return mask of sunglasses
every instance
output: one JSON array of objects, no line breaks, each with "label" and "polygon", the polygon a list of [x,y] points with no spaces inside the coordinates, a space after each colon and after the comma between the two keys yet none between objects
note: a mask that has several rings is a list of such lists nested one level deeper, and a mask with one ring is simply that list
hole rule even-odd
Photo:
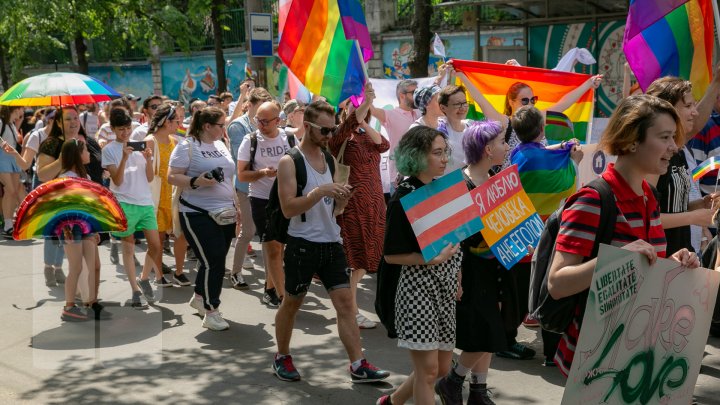
[{"label": "sunglasses", "polygon": [[275,117],[271,119],[260,119],[256,117],[254,119],[255,123],[264,126],[266,126],[278,119],[279,119],[279,117]]},{"label": "sunglasses", "polygon": [[334,135],[335,131],[337,130],[337,126],[329,127],[324,127],[312,122],[306,121],[304,122],[308,124],[314,128],[318,129],[323,136],[327,136],[331,134]]},{"label": "sunglasses", "polygon": [[149,104],[149,109],[153,110],[157,110],[161,105],[162,104],[151,104],[150,106]]},{"label": "sunglasses", "polygon": [[533,104],[534,106],[538,100],[538,96],[533,96],[535,97],[529,98],[525,97],[525,98],[520,99],[521,103],[525,106],[529,104]]}]

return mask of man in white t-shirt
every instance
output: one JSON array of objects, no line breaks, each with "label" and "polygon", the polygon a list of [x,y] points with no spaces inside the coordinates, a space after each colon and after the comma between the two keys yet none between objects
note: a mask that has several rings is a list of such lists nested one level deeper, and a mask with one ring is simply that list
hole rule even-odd
[{"label": "man in white t-shirt", "polygon": [[[244,137],[238,151],[237,163],[238,177],[239,181],[249,182],[249,194],[253,220],[256,227],[256,233],[261,240],[265,262],[266,272],[266,290],[262,301],[272,307],[278,307],[281,299],[284,294],[283,251],[283,244],[278,241],[265,241],[266,221],[265,208],[267,204],[271,188],[276,176],[278,164],[283,155],[294,145],[294,136],[289,143],[288,136],[278,127],[279,115],[282,108],[275,100],[262,103],[256,113],[254,120],[258,130]],[[256,149],[252,150],[254,136],[256,140]]]},{"label": "man in white t-shirt", "polygon": [[[413,94],[418,85],[417,80],[401,80],[396,87],[396,94],[399,106],[391,110],[387,110],[371,106],[371,112],[374,117],[378,119],[385,128],[387,132],[390,145],[389,153],[392,155],[400,140],[407,131],[412,123],[416,120],[421,117],[421,112],[415,108]],[[388,162],[388,167],[390,179],[393,189],[396,183],[397,171],[394,161],[391,158]]]},{"label": "man in white t-shirt", "polygon": [[143,101],[143,105],[142,112],[145,118],[145,122],[133,130],[129,140],[133,141],[143,141],[147,135],[150,123],[160,105],[163,103],[162,96],[154,95],[149,97]]},{"label": "man in white t-shirt", "polygon": [[[110,174],[110,188],[119,202],[127,219],[127,230],[123,232],[113,232],[112,236],[122,239],[122,249],[123,265],[132,289],[132,306],[141,310],[145,306],[140,299],[141,292],[150,303],[155,299],[149,280],[149,272],[155,267],[156,285],[160,287],[173,286],[163,276],[159,264],[162,253],[153,201],[149,184],[155,176],[152,163],[153,153],[149,147],[142,152],[135,151],[127,145],[130,136],[132,117],[122,109],[113,109],[110,115],[110,124],[116,136],[115,140],[107,144],[102,150],[102,165]],[[141,276],[136,280],[136,273],[134,257],[134,235],[135,231],[143,231],[148,244],[148,250]]]}]

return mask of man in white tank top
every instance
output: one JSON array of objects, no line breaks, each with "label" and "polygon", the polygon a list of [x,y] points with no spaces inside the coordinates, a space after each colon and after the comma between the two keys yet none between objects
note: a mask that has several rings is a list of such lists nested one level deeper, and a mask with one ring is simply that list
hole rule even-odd
[{"label": "man in white tank top", "polygon": [[[300,197],[296,197],[297,185],[295,164],[291,156],[286,155],[280,160],[277,173],[279,198],[284,215],[290,218],[284,261],[286,293],[275,318],[278,351],[272,365],[275,376],[284,381],[296,381],[302,378],[294,366],[290,354],[290,342],[295,318],[312,280],[313,274],[317,274],[327,290],[336,311],[339,335],[351,363],[349,369],[353,383],[381,381],[389,376],[389,372],[378,369],[364,359],[350,291],[350,273],[343,250],[340,229],[334,217],[342,212],[352,194],[352,187],[334,182],[329,164],[336,165],[335,159],[325,154],[328,143],[336,128],[333,107],[323,101],[317,101],[307,106],[304,115],[304,125],[305,133],[299,145],[307,174],[307,181]],[[304,213],[305,221],[300,218]]]}]

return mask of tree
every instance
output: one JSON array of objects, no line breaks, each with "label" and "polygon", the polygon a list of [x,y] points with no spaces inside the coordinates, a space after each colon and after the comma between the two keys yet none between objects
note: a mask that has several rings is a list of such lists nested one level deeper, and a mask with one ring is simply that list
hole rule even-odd
[{"label": "tree", "polygon": [[221,20],[226,7],[224,0],[213,0],[211,5],[210,16],[212,28],[216,66],[218,81],[217,93],[219,94],[227,90],[227,84],[224,53],[223,52],[223,29],[228,27],[226,27],[221,24]]},{"label": "tree", "polygon": [[413,50],[408,60],[408,65],[412,77],[426,77],[428,74],[429,50],[431,38],[430,22],[433,10],[431,0],[414,0],[415,10],[411,25],[411,30],[413,34]]}]

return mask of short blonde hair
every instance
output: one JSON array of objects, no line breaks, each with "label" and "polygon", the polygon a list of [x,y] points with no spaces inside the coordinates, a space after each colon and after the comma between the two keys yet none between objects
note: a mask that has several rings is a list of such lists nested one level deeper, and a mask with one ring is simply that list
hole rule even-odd
[{"label": "short blonde hair", "polygon": [[628,154],[633,143],[643,143],[646,138],[647,129],[653,125],[657,117],[662,114],[669,114],[676,123],[676,131],[674,137],[675,142],[680,148],[684,143],[684,130],[678,114],[672,104],[657,97],[644,94],[631,96],[622,100],[611,116],[607,127],[603,133],[597,147],[612,155],[620,156]]}]

